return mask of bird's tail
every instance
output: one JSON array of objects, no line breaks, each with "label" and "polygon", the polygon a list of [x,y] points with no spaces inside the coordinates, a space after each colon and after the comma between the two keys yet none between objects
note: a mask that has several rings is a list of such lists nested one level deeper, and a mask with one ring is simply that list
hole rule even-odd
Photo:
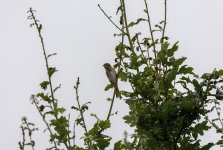
[{"label": "bird's tail", "polygon": [[118,87],[115,87],[116,97],[121,99],[121,97],[122,99],[121,94]]}]

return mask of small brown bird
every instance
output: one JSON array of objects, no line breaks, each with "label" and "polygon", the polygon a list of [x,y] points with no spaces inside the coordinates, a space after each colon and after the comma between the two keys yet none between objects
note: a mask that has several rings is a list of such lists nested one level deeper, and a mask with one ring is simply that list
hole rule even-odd
[{"label": "small brown bird", "polygon": [[116,94],[116,97],[120,97],[121,99],[121,97],[118,86],[118,79],[117,74],[115,70],[109,63],[106,63],[102,66],[105,68],[106,72],[106,74],[111,84],[114,86]]}]

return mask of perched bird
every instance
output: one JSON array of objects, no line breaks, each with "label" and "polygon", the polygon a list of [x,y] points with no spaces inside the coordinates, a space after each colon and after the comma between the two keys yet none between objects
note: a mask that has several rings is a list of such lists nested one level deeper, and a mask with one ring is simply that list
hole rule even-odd
[{"label": "perched bird", "polygon": [[121,99],[121,97],[118,86],[118,81],[117,74],[115,70],[109,63],[106,63],[102,66],[105,68],[106,72],[106,74],[111,84],[114,86],[116,94],[116,97],[120,97]]}]

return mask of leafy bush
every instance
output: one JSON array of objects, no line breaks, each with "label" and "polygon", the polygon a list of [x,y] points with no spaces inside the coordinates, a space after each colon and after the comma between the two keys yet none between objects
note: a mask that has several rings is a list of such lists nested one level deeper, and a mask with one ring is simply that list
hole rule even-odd
[{"label": "leafy bush", "polygon": [[[122,82],[126,82],[131,88],[131,90],[122,90],[121,92],[123,99],[129,107],[129,114],[123,117],[126,123],[135,130],[131,136],[131,140],[127,141],[127,132],[125,138],[116,142],[113,146],[115,150],[131,150],[135,149],[140,150],[186,150],[190,149],[197,150],[208,150],[215,144],[222,145],[222,139],[215,143],[211,143],[201,146],[199,137],[213,126],[219,133],[223,133],[222,129],[223,125],[220,113],[220,103],[223,98],[223,90],[222,85],[223,70],[215,70],[211,73],[205,73],[200,77],[194,73],[193,68],[185,64],[186,57],[176,58],[175,54],[178,50],[178,42],[171,44],[168,37],[165,35],[167,10],[165,1],[165,18],[153,28],[150,21],[150,15],[146,0],[144,0],[146,18],[140,18],[129,23],[127,19],[127,13],[124,0],[120,0],[120,5],[117,10],[117,13],[120,17],[119,26],[114,22],[98,4],[101,10],[113,25],[117,28],[120,33],[115,35],[121,38],[121,42],[115,47],[116,57],[114,67],[117,69],[118,77]],[[56,54],[47,54],[41,32],[42,26],[35,17],[34,10],[30,8],[28,12],[31,15],[27,18],[33,21],[31,27],[35,26],[38,32],[42,47],[48,76],[47,80],[40,83],[43,92],[31,96],[31,100],[37,109],[45,124],[50,135],[49,140],[52,145],[49,149],[60,149],[64,147],[69,150],[98,150],[109,148],[112,137],[103,133],[111,127],[110,118],[115,97],[115,89],[111,101],[111,105],[106,120],[98,118],[96,114],[91,115],[96,118],[95,126],[88,130],[84,115],[88,108],[89,103],[81,104],[79,97],[78,90],[80,82],[78,77],[75,87],[77,106],[72,106],[80,115],[75,121],[75,125],[83,128],[85,132],[81,140],[86,144],[83,148],[75,144],[75,128],[70,129],[69,116],[64,115],[66,109],[59,106],[58,101],[55,96],[55,93],[61,86],[53,87],[52,76],[57,72],[56,67],[49,66],[49,59]],[[36,130],[33,124],[28,122],[27,119],[23,118],[22,131],[23,139],[19,144],[21,150],[27,146],[31,146],[34,150],[35,143],[32,139],[32,132]],[[139,24],[148,24],[149,36],[144,37],[142,32],[133,33],[129,31]],[[217,111],[217,118],[213,119],[209,119],[209,113]],[[107,85],[105,90],[113,89],[113,85]],[[154,35],[154,33],[161,34],[157,39]],[[213,108],[207,108],[209,104]],[[26,136],[30,137],[27,142]]]}]

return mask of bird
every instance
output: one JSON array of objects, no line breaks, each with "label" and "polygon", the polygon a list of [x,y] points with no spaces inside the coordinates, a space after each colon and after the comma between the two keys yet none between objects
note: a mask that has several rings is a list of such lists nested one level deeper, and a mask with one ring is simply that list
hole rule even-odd
[{"label": "bird", "polygon": [[110,82],[114,87],[115,89],[116,97],[122,98],[121,97],[121,96],[118,86],[118,79],[117,74],[115,70],[109,63],[106,63],[102,66],[105,68],[106,74]]}]

